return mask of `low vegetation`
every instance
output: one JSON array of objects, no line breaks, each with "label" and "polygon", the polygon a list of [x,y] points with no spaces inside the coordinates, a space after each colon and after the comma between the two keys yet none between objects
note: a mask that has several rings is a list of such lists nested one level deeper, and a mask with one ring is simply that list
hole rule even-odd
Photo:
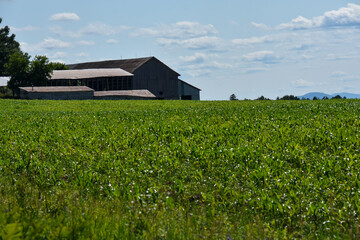
[{"label": "low vegetation", "polygon": [[359,173],[360,125],[360,100],[291,101],[234,101],[212,102],[142,101],[44,101],[0,100],[0,239],[195,239],[292,239],[296,238],[319,239],[348,239],[359,237],[360,189]]}]

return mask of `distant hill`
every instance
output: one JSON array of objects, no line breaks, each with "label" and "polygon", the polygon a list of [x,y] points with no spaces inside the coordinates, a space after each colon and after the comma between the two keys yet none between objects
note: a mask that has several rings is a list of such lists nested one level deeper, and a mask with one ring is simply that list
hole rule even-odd
[{"label": "distant hill", "polygon": [[344,95],[347,99],[353,99],[360,98],[360,94],[347,93],[345,92],[340,93],[328,94],[320,92],[311,92],[301,96],[297,96],[298,98],[303,99],[312,99],[316,96],[319,99],[323,99],[324,97],[328,97],[329,99],[337,95],[340,95],[343,99]]}]

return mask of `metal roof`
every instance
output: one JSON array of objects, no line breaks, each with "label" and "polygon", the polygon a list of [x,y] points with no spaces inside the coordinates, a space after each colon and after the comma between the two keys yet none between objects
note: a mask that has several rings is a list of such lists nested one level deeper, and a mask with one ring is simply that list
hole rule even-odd
[{"label": "metal roof", "polygon": [[55,70],[53,71],[51,79],[53,80],[58,79],[84,79],[88,78],[109,77],[129,76],[133,76],[134,75],[122,69],[118,68],[103,68],[101,69],[89,69],[69,70]]},{"label": "metal roof", "polygon": [[95,97],[100,97],[119,96],[129,96],[133,97],[152,98],[156,98],[156,96],[149,91],[147,90],[120,90],[118,91],[95,91],[94,94]]},{"label": "metal roof", "polygon": [[191,87],[192,87],[200,91],[201,91],[201,89],[194,86],[180,79],[178,79],[179,81],[184,83]]},{"label": "metal roof", "polygon": [[86,86],[51,86],[47,87],[21,87],[19,88],[28,92],[68,92],[87,92],[91,91],[93,92],[94,90]]},{"label": "metal roof", "polygon": [[105,61],[89,62],[66,65],[72,69],[79,69],[110,68],[119,68],[123,69],[128,72],[133,73],[140,67],[147,62],[153,59],[161,63],[167,67],[170,70],[174,72],[178,75],[180,76],[180,74],[179,74],[162,62],[156,58],[154,57],[147,57],[143,58],[126,59],[118,60],[109,60]]}]

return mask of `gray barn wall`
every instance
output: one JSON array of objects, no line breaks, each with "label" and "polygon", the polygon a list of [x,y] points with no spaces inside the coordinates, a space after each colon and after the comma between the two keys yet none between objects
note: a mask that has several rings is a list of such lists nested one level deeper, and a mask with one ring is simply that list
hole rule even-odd
[{"label": "gray barn wall", "polygon": [[191,96],[191,100],[200,100],[200,90],[184,82],[179,80],[178,82],[179,88],[179,96]]},{"label": "gray barn wall", "polygon": [[178,84],[178,74],[167,67],[156,59],[152,59],[147,62],[138,69],[134,71],[133,84],[134,89],[147,89],[154,94],[157,98],[174,99],[179,99]]},{"label": "gray barn wall", "polygon": [[94,91],[83,92],[85,91],[77,92],[27,92],[23,90],[20,89],[20,97],[23,99],[35,99],[56,100],[80,100],[93,99],[94,95]]}]

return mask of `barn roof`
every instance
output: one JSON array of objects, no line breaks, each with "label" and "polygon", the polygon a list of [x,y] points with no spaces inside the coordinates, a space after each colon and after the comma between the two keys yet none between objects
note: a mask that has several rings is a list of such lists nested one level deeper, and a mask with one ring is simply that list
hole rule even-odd
[{"label": "barn roof", "polygon": [[150,98],[156,98],[156,96],[149,91],[145,89],[143,90],[127,90],[109,91],[95,91],[94,94],[95,97],[102,97],[119,96],[129,96],[133,97]]},{"label": "barn roof", "polygon": [[134,73],[137,69],[147,62],[153,59],[157,60],[158,61],[164,65],[170,70],[174,72],[178,75],[180,76],[180,74],[179,74],[156,58],[154,57],[147,57],[143,58],[126,59],[118,60],[109,60],[105,61],[89,62],[66,65],[72,69],[91,69],[98,68],[96,69],[103,68],[120,68],[130,73]]},{"label": "barn roof", "polygon": [[133,74],[119,68],[105,68],[107,69],[101,68],[103,69],[89,69],[69,70],[55,70],[53,71],[51,79],[53,80],[58,79],[83,79],[87,78],[108,77],[129,76],[133,76]]},{"label": "barn roof", "polygon": [[48,87],[21,87],[19,88],[27,92],[49,92],[83,92],[94,91],[94,90],[88,87],[84,86],[52,86]]},{"label": "barn roof", "polygon": [[201,89],[194,86],[180,79],[178,79],[179,81],[184,83],[190,86],[191,87],[192,87],[200,91],[201,91]]}]

